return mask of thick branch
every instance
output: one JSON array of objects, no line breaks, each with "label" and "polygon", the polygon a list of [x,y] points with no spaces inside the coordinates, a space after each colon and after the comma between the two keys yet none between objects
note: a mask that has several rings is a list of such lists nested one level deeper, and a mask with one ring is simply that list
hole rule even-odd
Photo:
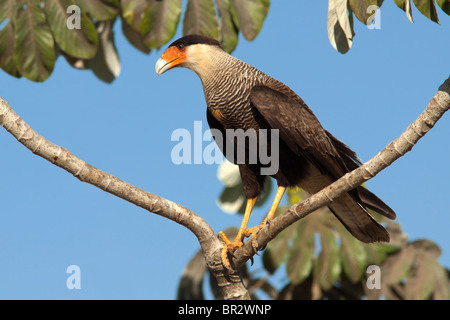
[{"label": "thick branch", "polygon": [[[399,158],[411,150],[414,145],[429,131],[450,107],[450,77],[441,86],[438,92],[431,100],[422,114],[395,140],[373,158],[356,169],[314,195],[298,204],[292,206],[285,212],[281,214],[268,225],[261,229],[257,236],[258,249],[265,247],[268,243],[287,227],[321,207],[328,205],[342,194],[351,190],[362,184],[372,178]],[[255,254],[250,241],[247,241],[244,245],[235,252],[231,262],[234,269],[238,269]]]},{"label": "thick branch", "polygon": [[51,142],[38,134],[18,115],[14,111],[6,101],[0,98],[0,124],[21,143],[35,154],[47,160],[72,174],[81,181],[88,183],[151,212],[174,221],[192,231],[199,241],[207,263],[222,289],[225,299],[244,298],[248,300],[249,296],[237,272],[226,273],[220,258],[220,251],[222,244],[209,224],[199,216],[190,210],[176,203],[138,188],[92,166],[73,155],[70,151]]}]

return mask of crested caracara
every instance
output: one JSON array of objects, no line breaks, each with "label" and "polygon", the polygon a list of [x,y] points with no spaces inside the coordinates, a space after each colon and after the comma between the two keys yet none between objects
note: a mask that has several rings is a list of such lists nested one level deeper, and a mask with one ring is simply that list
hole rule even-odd
[{"label": "crested caracara", "polygon": [[[213,39],[198,35],[187,35],[172,43],[157,62],[155,68],[158,75],[174,67],[183,67],[193,70],[199,77],[202,83],[207,106],[207,118],[210,128],[221,134],[213,135],[222,151],[229,160],[238,164],[243,186],[243,191],[247,199],[245,214],[237,236],[233,242],[229,241],[223,233],[218,233],[226,243],[221,254],[224,265],[229,268],[228,251],[232,252],[242,245],[244,236],[251,236],[254,247],[256,242],[255,234],[272,219],[287,187],[298,186],[310,193],[314,194],[349,172],[359,167],[361,163],[354,152],[342,142],[324,129],[312,111],[298,95],[286,85],[224,51],[220,43]],[[342,195],[329,205],[330,210],[354,237],[366,243],[381,241],[389,241],[389,233],[367,213],[368,208],[391,219],[395,219],[395,212],[376,196],[364,187],[359,187]],[[257,197],[261,193],[266,176],[261,171],[269,165],[260,158],[262,144],[266,147],[266,154],[277,154],[278,162],[277,170],[269,175],[279,183],[275,199],[269,212],[261,224],[247,230],[247,224]],[[253,130],[256,135],[257,148],[252,148],[250,139],[245,139],[245,143],[239,147],[239,143],[226,144],[227,133],[239,130],[245,132]],[[275,129],[277,133],[278,144],[273,144],[272,135],[267,133]],[[260,132],[264,132],[266,144],[259,143],[262,139]],[[237,155],[244,150],[244,157],[237,161]],[[235,135],[231,138],[235,143],[238,137]],[[232,157],[228,157],[230,145]]]}]

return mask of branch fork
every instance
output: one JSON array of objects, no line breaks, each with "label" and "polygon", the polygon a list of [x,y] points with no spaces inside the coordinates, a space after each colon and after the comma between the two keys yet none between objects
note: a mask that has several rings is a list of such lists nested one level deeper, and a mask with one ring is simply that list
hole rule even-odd
[{"label": "branch fork", "polygon": [[326,206],[342,194],[351,190],[369,180],[406,153],[429,131],[450,107],[450,77],[440,87],[438,92],[431,100],[423,113],[396,139],[369,161],[309,198],[298,204],[292,206],[285,212],[279,215],[259,231],[256,238],[257,248],[253,247],[251,240],[235,251],[230,260],[233,270],[226,269],[222,264],[220,256],[223,244],[209,224],[194,212],[174,202],[138,188],[92,166],[75,156],[68,150],[49,141],[34,131],[10,106],[8,102],[0,98],[0,124],[21,143],[35,154],[60,167],[75,176],[79,180],[93,185],[105,191],[134,204],[146,210],[176,222],[192,231],[199,241],[208,267],[217,280],[225,299],[251,299],[239,275],[239,269],[271,240],[287,227],[321,207]]}]

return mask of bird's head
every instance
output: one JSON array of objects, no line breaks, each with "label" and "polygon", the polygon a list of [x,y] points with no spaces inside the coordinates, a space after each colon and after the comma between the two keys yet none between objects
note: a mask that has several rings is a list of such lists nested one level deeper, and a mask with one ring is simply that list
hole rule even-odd
[{"label": "bird's head", "polygon": [[173,42],[158,60],[155,66],[156,73],[160,75],[170,69],[177,67],[184,67],[192,70],[201,76],[212,68],[218,54],[225,53],[221,45],[217,40],[201,35],[187,35]]}]

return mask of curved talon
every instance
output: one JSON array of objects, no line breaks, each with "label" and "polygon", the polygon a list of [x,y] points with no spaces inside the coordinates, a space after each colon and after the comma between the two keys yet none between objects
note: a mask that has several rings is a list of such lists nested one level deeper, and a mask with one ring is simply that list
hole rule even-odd
[{"label": "curved talon", "polygon": [[257,253],[258,249],[257,251],[258,243],[256,238],[256,234],[254,235],[253,233],[251,237],[252,248],[255,253]]},{"label": "curved talon", "polygon": [[228,247],[225,245],[222,249],[221,256],[222,262],[225,267],[226,268],[230,270],[231,268],[231,266],[228,257]]},{"label": "curved talon", "polygon": [[227,269],[232,270],[230,262],[228,258],[228,254],[231,254],[234,258],[234,253],[237,249],[243,245],[243,242],[239,239],[241,238],[237,238],[232,242],[230,242],[224,233],[221,231],[220,233],[219,231],[219,236],[225,243],[225,244],[222,249],[221,256],[221,257],[223,264]]},{"label": "curved talon", "polygon": [[261,224],[261,225],[245,230],[245,233],[244,233],[246,237],[251,237],[252,248],[255,254],[256,253],[257,253],[258,242],[257,241],[256,236],[259,231],[263,226],[265,224]]}]

